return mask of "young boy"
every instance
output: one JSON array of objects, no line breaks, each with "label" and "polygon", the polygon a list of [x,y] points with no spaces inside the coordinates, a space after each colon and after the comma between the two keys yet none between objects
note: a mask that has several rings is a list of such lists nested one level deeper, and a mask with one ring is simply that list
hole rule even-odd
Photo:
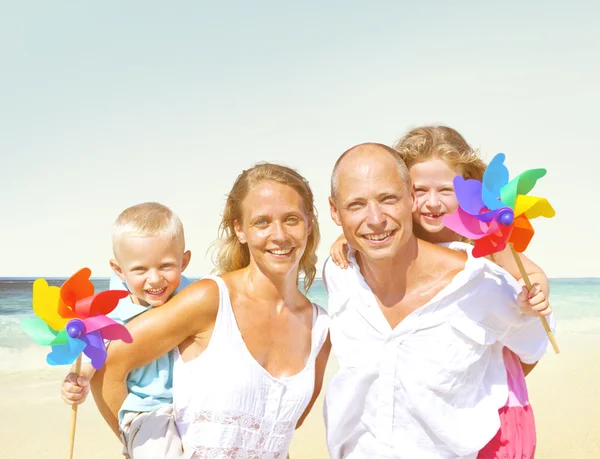
[{"label": "young boy", "polygon": [[[114,258],[109,261],[114,273],[110,282],[110,289],[128,290],[131,294],[120,301],[117,307],[109,316],[118,323],[125,323],[150,308],[161,306],[173,295],[190,283],[182,274],[189,263],[192,252],[186,251],[183,227],[179,218],[168,208],[155,202],[137,204],[123,211],[116,220],[112,234],[112,242]],[[157,360],[130,373],[127,380],[128,395],[119,412],[118,426],[105,417],[110,426],[124,443],[123,454],[127,457],[183,457],[181,443],[171,414],[173,353],[169,352]],[[96,371],[89,362],[83,364],[79,376],[73,373],[73,367],[63,382],[61,393],[63,400],[69,404],[82,404],[90,391],[89,383]],[[158,431],[165,435],[156,436]]]}]

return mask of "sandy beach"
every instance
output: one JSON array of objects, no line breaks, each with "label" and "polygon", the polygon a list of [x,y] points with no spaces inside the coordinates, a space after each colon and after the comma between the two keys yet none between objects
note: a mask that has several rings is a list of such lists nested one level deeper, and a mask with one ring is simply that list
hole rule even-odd
[{"label": "sandy beach", "polygon": [[[600,335],[570,333],[565,331],[556,336],[562,351],[558,356],[550,350],[528,379],[531,400],[535,411],[538,434],[538,446],[537,459],[595,459],[600,457],[600,399],[597,383],[600,379]],[[71,409],[62,402],[59,393],[60,382],[66,368],[59,367],[35,371],[8,372],[0,373],[0,404],[4,417],[0,434],[0,459],[32,458],[61,459],[66,458]],[[75,459],[120,459],[120,443],[104,423],[91,399],[79,409],[75,450]],[[322,412],[323,393],[310,415],[296,434],[291,446],[290,457],[294,459],[327,459]],[[328,369],[327,381],[335,371],[336,363],[332,359]]]}]

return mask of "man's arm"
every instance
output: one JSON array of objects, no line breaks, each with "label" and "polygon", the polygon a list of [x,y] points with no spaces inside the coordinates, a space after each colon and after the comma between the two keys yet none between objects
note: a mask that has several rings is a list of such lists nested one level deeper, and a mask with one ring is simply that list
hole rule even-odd
[{"label": "man's arm", "polygon": [[216,319],[219,302],[219,292],[217,284],[210,279],[198,281],[161,306],[153,308],[136,317],[126,325],[133,338],[133,343],[127,344],[121,341],[113,341],[108,348],[108,356],[104,367],[98,371],[92,380],[91,387],[94,398],[103,417],[115,433],[119,436],[118,413],[127,395],[126,378],[133,369],[146,365],[172,350],[187,338],[212,328]]},{"label": "man's arm", "polygon": [[[518,294],[519,305],[523,310],[527,308],[531,311],[538,311],[543,308],[545,315],[550,314],[551,310],[548,301],[549,293],[550,295],[549,281],[544,271],[537,265],[523,254],[519,254],[532,286],[529,297],[524,297],[522,293]],[[511,274],[517,280],[520,285],[524,286],[525,282],[512,253],[509,247],[494,255],[493,261]],[[534,368],[538,362],[531,364],[520,362],[525,376],[527,376]]]},{"label": "man's arm", "polygon": [[523,313],[515,298],[514,283],[510,282],[498,287],[497,293],[492,289],[487,289],[486,298],[493,307],[487,309],[490,321],[489,326],[496,331],[497,341],[508,348],[518,356],[521,362],[525,364],[524,372],[533,367],[543,356],[548,349],[549,340],[539,319],[542,315],[539,311],[536,315]]}]

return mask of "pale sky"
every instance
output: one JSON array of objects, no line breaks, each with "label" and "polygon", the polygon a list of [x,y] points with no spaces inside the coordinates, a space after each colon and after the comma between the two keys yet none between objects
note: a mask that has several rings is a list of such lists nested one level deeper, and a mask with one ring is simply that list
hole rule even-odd
[{"label": "pale sky", "polygon": [[335,160],[346,148],[367,141],[391,144],[413,126],[440,123],[456,128],[488,160],[499,151],[505,152],[511,177],[529,168],[547,167],[548,173],[530,194],[547,197],[558,213],[554,219],[532,221],[537,232],[526,253],[552,277],[600,276],[597,209],[600,148],[598,139],[600,12],[597,2],[521,1],[485,2],[403,1],[271,2],[131,1],[75,2],[0,2],[0,198],[4,207],[0,236],[0,276],[62,276],[88,265],[96,277],[109,275],[110,231],[114,219],[127,206],[154,199],[172,208],[182,219],[193,258],[186,274],[195,277],[208,273],[213,266],[205,251],[216,237],[225,197],[238,173],[261,159],[293,166],[310,181],[316,197],[322,231],[319,259],[322,265],[339,230],[330,219],[327,203],[329,176]]}]

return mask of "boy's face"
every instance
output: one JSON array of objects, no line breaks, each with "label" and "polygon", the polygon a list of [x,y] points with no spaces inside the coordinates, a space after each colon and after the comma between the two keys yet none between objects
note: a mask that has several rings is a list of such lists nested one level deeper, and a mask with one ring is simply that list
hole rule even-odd
[{"label": "boy's face", "polygon": [[121,280],[125,282],[135,302],[141,305],[154,307],[163,305],[172,295],[180,283],[182,273],[188,265],[191,255],[190,251],[183,252],[181,242],[165,236],[148,236],[128,235],[123,237],[116,247],[115,259],[110,261],[111,267]]}]

